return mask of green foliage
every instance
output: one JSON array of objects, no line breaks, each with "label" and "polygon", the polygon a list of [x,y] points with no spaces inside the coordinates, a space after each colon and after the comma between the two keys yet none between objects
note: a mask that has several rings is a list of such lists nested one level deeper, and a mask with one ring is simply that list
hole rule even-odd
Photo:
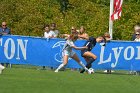
[{"label": "green foliage", "polygon": [[[108,32],[109,6],[109,0],[69,0],[67,4],[67,10],[62,12],[62,6],[60,2],[63,0],[0,0],[0,13],[1,17],[0,18],[0,22],[5,21],[7,21],[8,25],[12,30],[12,34],[21,35],[38,36],[42,36],[43,34],[43,30],[44,24],[49,24],[53,22],[54,22],[58,25],[58,29],[63,33],[69,33],[69,30],[71,26],[76,26],[78,29],[81,25],[85,26],[88,34],[94,36],[102,35],[103,33]],[[113,37],[114,39],[125,40],[131,40],[131,36],[133,32],[133,26],[139,22],[140,22],[140,4],[140,0],[124,0],[123,5],[123,10],[121,19],[119,20],[114,21],[114,26]]]}]

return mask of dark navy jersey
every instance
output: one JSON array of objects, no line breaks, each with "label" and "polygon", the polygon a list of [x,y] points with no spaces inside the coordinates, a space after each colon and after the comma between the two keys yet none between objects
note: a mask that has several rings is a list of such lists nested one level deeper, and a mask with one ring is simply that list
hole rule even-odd
[{"label": "dark navy jersey", "polygon": [[89,40],[83,45],[88,47],[87,51],[91,51],[96,44],[97,42],[96,43],[96,38],[90,37],[89,36]]}]

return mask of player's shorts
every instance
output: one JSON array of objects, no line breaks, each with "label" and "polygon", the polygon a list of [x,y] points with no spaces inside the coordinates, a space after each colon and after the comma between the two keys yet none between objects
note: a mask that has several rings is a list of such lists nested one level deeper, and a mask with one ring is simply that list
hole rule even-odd
[{"label": "player's shorts", "polygon": [[62,53],[63,57],[64,55],[68,55],[68,57],[73,57],[75,53],[74,51],[68,52],[70,51],[64,50]]},{"label": "player's shorts", "polygon": [[84,49],[86,50],[81,50],[81,55],[83,58],[84,53],[88,51],[89,50]]}]

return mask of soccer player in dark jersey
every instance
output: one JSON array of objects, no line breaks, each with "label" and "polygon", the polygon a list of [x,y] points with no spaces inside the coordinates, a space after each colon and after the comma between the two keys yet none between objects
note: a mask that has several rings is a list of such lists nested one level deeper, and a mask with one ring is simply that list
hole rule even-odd
[{"label": "soccer player in dark jersey", "polygon": [[[87,62],[86,66],[88,69],[91,68],[93,62],[96,60],[97,56],[90,51],[93,49],[97,42],[101,42],[105,40],[105,38],[101,36],[97,37],[98,38],[90,37],[82,37],[79,36],[80,38],[84,38],[88,41],[83,45],[88,47],[89,48],[82,50],[81,51],[81,55],[85,60]],[[86,71],[84,69],[80,71],[80,73],[84,73]]]}]

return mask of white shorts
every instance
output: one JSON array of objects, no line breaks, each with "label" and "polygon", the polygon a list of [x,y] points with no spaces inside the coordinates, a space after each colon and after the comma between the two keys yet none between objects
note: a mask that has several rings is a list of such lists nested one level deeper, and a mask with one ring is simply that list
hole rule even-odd
[{"label": "white shorts", "polygon": [[62,53],[63,56],[68,55],[68,57],[73,57],[75,53],[74,51],[68,52],[70,51],[64,50]]}]

